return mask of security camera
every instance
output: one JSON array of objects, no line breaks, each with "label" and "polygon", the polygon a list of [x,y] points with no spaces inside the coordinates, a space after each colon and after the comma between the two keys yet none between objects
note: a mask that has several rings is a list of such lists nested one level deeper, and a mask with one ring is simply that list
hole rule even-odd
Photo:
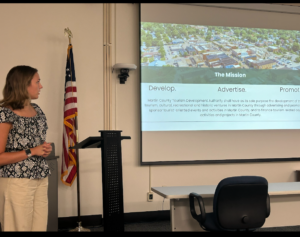
[{"label": "security camera", "polygon": [[118,63],[119,64],[115,64],[113,67],[113,69],[125,69],[134,70],[138,67],[134,64],[130,64]]},{"label": "security camera", "polygon": [[131,64],[117,63],[119,64],[115,64],[113,67],[112,74],[114,70],[120,70],[120,75],[119,73],[118,78],[120,78],[120,84],[125,84],[125,82],[129,76],[129,70],[133,70],[137,69],[137,66],[135,64]]}]

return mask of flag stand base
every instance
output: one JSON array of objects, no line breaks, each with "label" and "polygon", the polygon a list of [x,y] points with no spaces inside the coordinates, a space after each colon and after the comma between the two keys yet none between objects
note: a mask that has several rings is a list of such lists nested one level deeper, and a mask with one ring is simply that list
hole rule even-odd
[{"label": "flag stand base", "polygon": [[76,228],[69,231],[70,232],[90,232],[90,229],[85,228],[81,226],[81,222],[76,222],[78,223],[78,227],[76,227]]}]

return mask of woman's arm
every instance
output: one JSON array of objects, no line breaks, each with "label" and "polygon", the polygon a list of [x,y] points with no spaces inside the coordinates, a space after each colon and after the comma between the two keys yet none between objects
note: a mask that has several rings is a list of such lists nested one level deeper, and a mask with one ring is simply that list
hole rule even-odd
[{"label": "woman's arm", "polygon": [[[0,166],[16,163],[23,160],[27,159],[27,156],[25,150],[16,152],[5,152],[5,149],[9,132],[13,124],[9,123],[0,123]],[[36,155],[41,156],[45,155],[44,149],[44,145],[43,144],[41,145],[30,149],[32,155]]]}]

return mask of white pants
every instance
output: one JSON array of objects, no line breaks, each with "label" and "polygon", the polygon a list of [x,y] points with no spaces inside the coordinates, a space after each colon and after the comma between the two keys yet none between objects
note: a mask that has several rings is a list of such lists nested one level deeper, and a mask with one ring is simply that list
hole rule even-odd
[{"label": "white pants", "polygon": [[41,179],[13,178],[4,178],[0,177],[0,219],[2,231],[47,231],[48,205],[48,177]]}]

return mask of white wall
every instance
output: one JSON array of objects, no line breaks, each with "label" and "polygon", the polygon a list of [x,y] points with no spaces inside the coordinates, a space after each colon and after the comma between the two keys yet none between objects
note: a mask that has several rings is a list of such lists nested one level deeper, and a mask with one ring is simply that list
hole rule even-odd
[{"label": "white wall", "polygon": [[[98,130],[104,129],[103,114],[103,4],[0,4],[0,25],[1,33],[0,56],[1,63],[0,74],[0,89],[4,86],[6,74],[13,66],[23,64],[38,68],[44,88],[37,102],[47,115],[49,128],[47,140],[56,143],[56,155],[61,156],[62,146],[63,103],[65,67],[68,41],[63,32],[64,28],[69,27],[74,35],[72,42],[74,49],[74,54],[78,93],[79,125],[79,141],[89,136],[99,136]],[[149,166],[139,166],[140,157],[139,84],[139,69],[130,72],[130,76],[125,84],[119,84],[116,72],[112,74],[113,85],[111,89],[113,114],[116,114],[112,129],[123,130],[122,135],[131,136],[131,140],[122,140],[124,206],[125,212],[161,211],[163,199],[154,194],[154,202],[147,202],[146,194],[149,189]],[[300,168],[299,162],[276,162],[270,163],[183,165],[151,166],[151,186],[163,186],[191,185],[204,184],[216,184],[225,177],[239,175],[261,175],[267,178],[269,182],[283,182],[295,180],[294,171]],[[113,63],[133,63],[139,66],[139,10],[137,4],[113,4],[113,16],[116,21],[110,26],[115,33],[112,44],[113,52]],[[81,215],[94,215],[103,214],[102,207],[102,182],[100,150],[80,150],[80,160]],[[68,187],[59,182],[58,186],[59,200],[59,217],[77,216],[76,182],[72,187]],[[60,180],[61,158],[58,161],[58,175]],[[165,210],[169,209],[169,203],[166,199],[163,206]]]},{"label": "white wall", "polygon": [[[76,182],[70,187],[63,185],[60,179],[62,144],[63,109],[65,73],[68,39],[64,35],[64,28],[69,27],[74,36],[72,40],[77,82],[79,116],[78,121],[80,141],[89,136],[99,136],[98,130],[103,129],[103,65],[102,32],[103,25],[102,12],[103,4],[0,4],[0,27],[1,31],[0,58],[1,63],[0,74],[0,88],[4,87],[6,75],[13,66],[20,65],[29,65],[38,69],[43,87],[40,97],[36,102],[43,110],[47,116],[49,129],[47,135],[47,141],[56,143],[56,155],[60,157],[58,161],[58,174],[59,178],[58,191],[58,197],[59,217],[72,216],[77,216]],[[102,202],[101,167],[100,151],[94,150],[80,151],[81,215],[89,215],[102,213],[102,205],[98,204]]]}]

